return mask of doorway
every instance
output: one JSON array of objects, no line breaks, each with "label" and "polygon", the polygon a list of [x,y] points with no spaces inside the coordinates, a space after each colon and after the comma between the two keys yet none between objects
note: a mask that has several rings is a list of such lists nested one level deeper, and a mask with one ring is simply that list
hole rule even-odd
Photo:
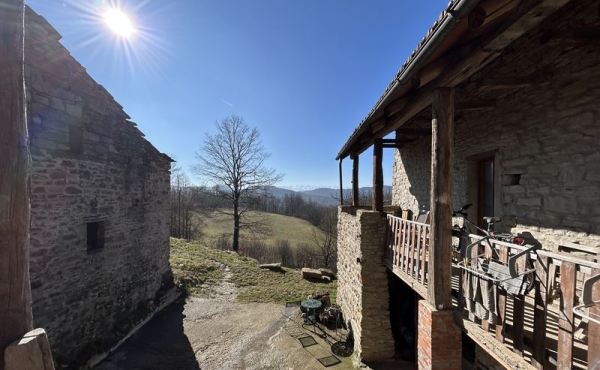
[{"label": "doorway", "polygon": [[473,203],[471,210],[475,210],[469,216],[470,220],[485,229],[487,225],[483,220],[484,217],[489,217],[493,216],[497,213],[496,200],[496,167],[497,159],[495,155],[488,153],[468,158],[467,161],[467,180],[466,197],[467,203]]}]

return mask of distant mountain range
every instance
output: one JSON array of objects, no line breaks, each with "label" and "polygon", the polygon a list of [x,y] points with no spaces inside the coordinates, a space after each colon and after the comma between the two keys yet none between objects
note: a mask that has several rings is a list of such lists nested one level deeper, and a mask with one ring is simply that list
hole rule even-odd
[{"label": "distant mountain range", "polygon": [[[313,202],[324,205],[339,205],[339,189],[327,188],[321,188],[305,191],[296,191],[275,187],[274,186],[270,188],[270,192],[274,197],[283,198],[287,194],[300,194],[304,200]],[[372,187],[361,187],[359,191],[372,191]],[[384,192],[391,191],[391,186],[384,186]],[[344,189],[344,191],[351,191],[351,189]]]}]

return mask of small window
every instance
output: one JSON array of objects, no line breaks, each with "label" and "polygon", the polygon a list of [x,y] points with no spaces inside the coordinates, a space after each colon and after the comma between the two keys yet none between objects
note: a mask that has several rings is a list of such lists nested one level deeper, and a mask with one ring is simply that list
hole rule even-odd
[{"label": "small window", "polygon": [[104,247],[104,232],[105,228],[104,225],[104,221],[99,221],[97,222],[91,222],[87,223],[87,245],[88,251],[98,250]]}]

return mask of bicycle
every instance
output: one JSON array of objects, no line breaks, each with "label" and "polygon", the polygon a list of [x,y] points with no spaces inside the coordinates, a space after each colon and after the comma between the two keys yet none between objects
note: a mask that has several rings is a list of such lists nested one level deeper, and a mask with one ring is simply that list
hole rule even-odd
[{"label": "bicycle", "polygon": [[[522,289],[518,290],[523,294],[529,293],[533,287],[534,278],[532,274],[535,270],[528,253],[538,248],[535,245],[528,248],[519,248],[519,252],[511,256],[504,263],[500,262],[498,253],[491,240],[495,240],[520,246],[525,246],[524,238],[508,233],[499,233],[494,231],[494,225],[502,221],[500,217],[483,217],[487,225],[486,230],[468,219],[467,211],[472,204],[466,204],[458,210],[452,212],[452,216],[464,218],[462,226],[453,225],[452,235],[460,239],[454,251],[453,256],[456,266],[480,277],[491,281],[499,286],[508,285],[516,279],[522,279]],[[482,254],[477,256],[476,264],[477,268],[471,267],[472,249],[484,243],[488,244],[490,255]],[[517,260],[526,254],[525,271],[518,271]],[[471,243],[471,234],[481,234],[480,238]]]},{"label": "bicycle", "polygon": [[[502,221],[500,217],[483,217],[483,219],[487,224],[487,229],[484,229],[475,223],[469,220],[466,211],[472,206],[472,202],[463,206],[459,210],[451,212],[453,217],[463,217],[463,226],[459,227],[457,224],[453,226],[453,236],[459,237],[466,233],[466,235],[475,234],[478,232],[483,234],[485,240],[492,238],[498,240],[514,244],[521,245],[525,244],[524,238],[507,233],[498,233],[494,231],[494,225]],[[475,232],[471,229],[475,228]]]}]

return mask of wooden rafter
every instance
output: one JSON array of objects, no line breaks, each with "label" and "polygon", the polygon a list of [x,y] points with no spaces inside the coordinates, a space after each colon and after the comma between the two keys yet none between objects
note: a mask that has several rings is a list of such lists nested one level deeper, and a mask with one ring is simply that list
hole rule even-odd
[{"label": "wooden rafter", "polygon": [[[431,129],[429,128],[399,128],[396,132],[397,135],[431,135]],[[431,123],[431,119],[427,119],[428,122]]]},{"label": "wooden rafter", "polygon": [[394,149],[402,147],[405,145],[415,141],[417,139],[410,139],[408,140],[393,140],[393,142],[387,143],[383,143],[382,146],[384,148],[390,148]]},{"label": "wooden rafter", "polygon": [[600,45],[600,29],[572,29],[565,31],[553,31],[555,30],[548,31],[541,36],[540,41],[543,44],[551,46],[576,47],[581,47],[596,46]]},{"label": "wooden rafter", "polygon": [[550,83],[550,79],[543,79],[543,78],[524,76],[526,77],[507,77],[494,79],[488,78],[484,79],[478,83],[479,90],[484,91],[488,90],[511,89],[516,89],[529,87],[534,86],[542,86],[546,85]]},{"label": "wooden rafter", "polygon": [[483,110],[494,109],[496,106],[496,100],[477,100],[475,101],[456,102],[455,107],[455,111],[468,111]]}]

